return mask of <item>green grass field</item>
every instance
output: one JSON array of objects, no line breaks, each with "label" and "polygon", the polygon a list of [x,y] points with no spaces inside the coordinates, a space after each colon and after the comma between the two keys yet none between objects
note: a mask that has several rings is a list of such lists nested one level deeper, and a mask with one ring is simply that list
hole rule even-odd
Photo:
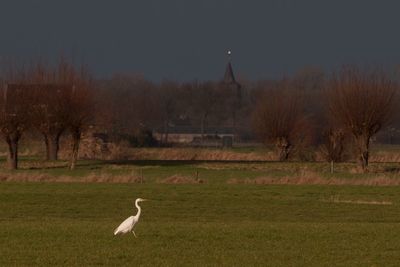
[{"label": "green grass field", "polygon": [[[95,265],[120,266],[398,266],[400,259],[400,187],[338,186],[234,185],[222,183],[212,183],[189,185],[177,185],[152,183],[138,184],[74,183],[25,183],[3,182],[0,186],[0,266],[22,266],[26,265],[47,266],[86,266]],[[119,223],[136,211],[132,203],[137,196],[152,199],[152,201],[142,203],[142,216],[135,230],[138,238],[130,234],[115,237],[112,232]]]}]

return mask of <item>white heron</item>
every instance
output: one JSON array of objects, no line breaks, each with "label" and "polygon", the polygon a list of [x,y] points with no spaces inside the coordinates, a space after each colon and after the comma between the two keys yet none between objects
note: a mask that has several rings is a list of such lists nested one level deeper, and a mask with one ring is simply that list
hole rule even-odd
[{"label": "white heron", "polygon": [[135,237],[137,237],[134,231],[133,230],[134,225],[138,222],[141,212],[141,208],[138,204],[138,203],[143,201],[147,201],[146,199],[138,198],[137,198],[135,202],[135,205],[138,210],[136,215],[135,216],[131,216],[129,217],[125,220],[115,229],[114,234],[115,235],[120,234],[124,234],[130,232],[132,232],[133,233]]}]

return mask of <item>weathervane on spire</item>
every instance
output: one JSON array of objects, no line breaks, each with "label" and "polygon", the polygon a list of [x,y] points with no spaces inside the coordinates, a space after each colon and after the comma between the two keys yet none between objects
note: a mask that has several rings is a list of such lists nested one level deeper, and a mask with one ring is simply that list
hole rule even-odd
[{"label": "weathervane on spire", "polygon": [[232,52],[233,51],[229,50],[227,52],[228,57],[228,61],[231,62],[231,58]]}]

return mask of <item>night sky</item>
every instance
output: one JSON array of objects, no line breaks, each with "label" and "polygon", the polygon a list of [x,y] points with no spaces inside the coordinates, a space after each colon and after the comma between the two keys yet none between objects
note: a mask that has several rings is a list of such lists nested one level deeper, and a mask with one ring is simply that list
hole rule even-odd
[{"label": "night sky", "polygon": [[143,74],[148,80],[159,81],[165,78],[183,81],[196,79],[209,80],[222,78],[227,60],[226,51],[231,48],[233,55],[233,67],[238,76],[250,79],[273,78],[293,73],[304,67],[319,67],[327,71],[343,64],[378,64],[395,68],[400,64],[400,1],[380,0],[246,0],[238,1],[216,0],[119,0],[0,0],[0,57],[3,62],[11,60],[20,61],[32,60],[39,57],[50,61],[56,59],[61,53],[74,60],[88,64],[97,77],[108,77],[117,72]]}]

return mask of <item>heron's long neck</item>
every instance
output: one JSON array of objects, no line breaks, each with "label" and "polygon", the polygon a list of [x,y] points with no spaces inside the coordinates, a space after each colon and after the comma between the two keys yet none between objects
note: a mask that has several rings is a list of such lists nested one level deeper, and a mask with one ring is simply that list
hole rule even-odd
[{"label": "heron's long neck", "polygon": [[138,210],[136,216],[139,217],[141,213],[141,209],[139,205],[138,206],[138,202],[135,202],[135,205]]}]

